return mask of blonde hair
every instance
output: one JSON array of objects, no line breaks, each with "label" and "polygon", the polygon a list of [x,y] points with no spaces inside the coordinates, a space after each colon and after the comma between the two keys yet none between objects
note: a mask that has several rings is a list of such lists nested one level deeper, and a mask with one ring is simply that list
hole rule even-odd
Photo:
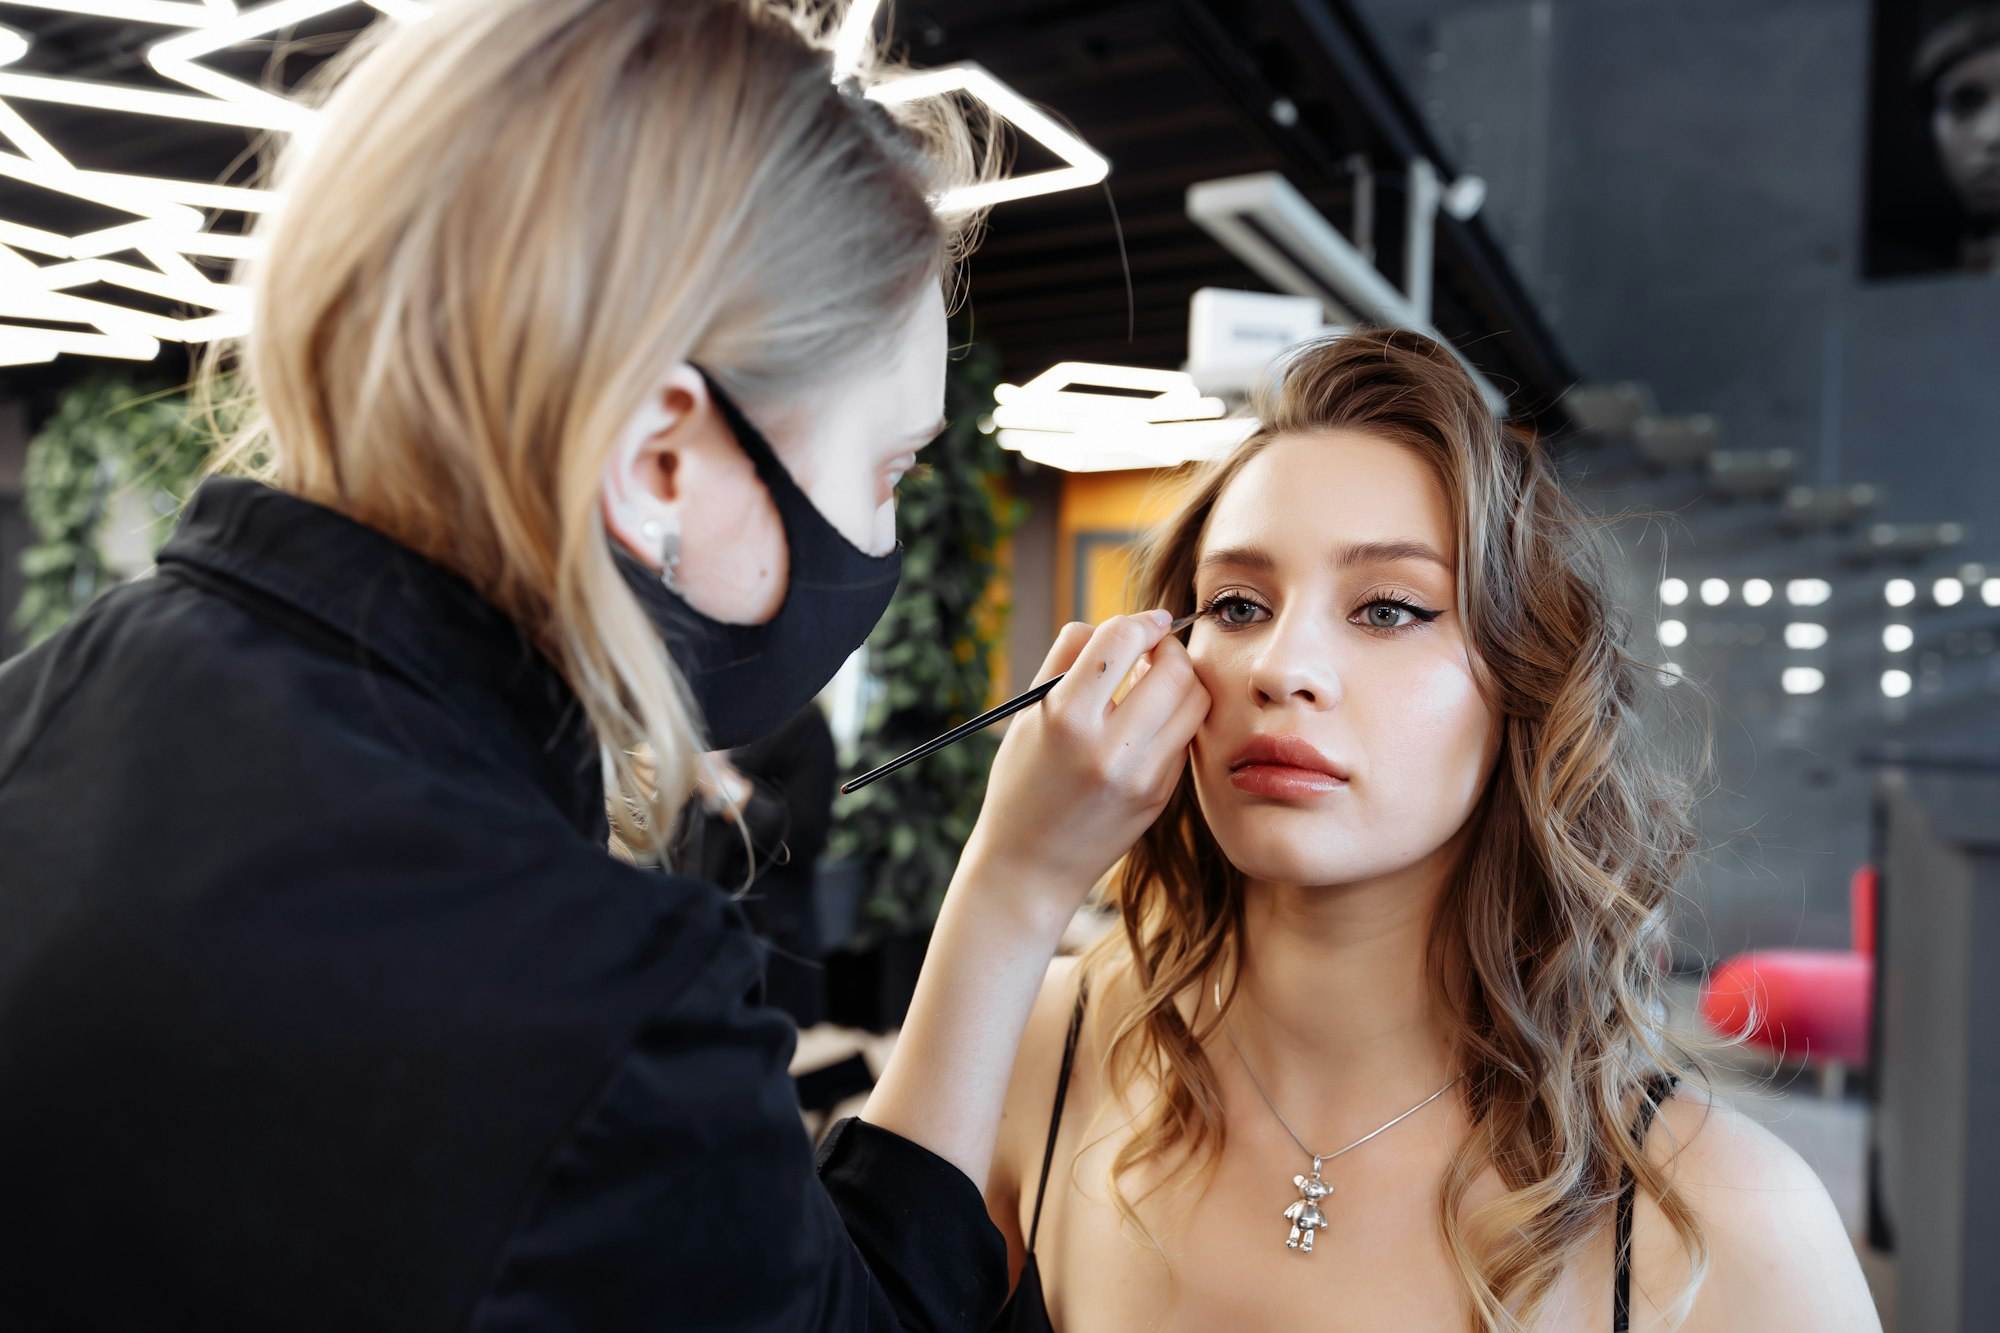
[{"label": "blonde hair", "polygon": [[[463,576],[522,627],[571,684],[595,730],[616,837],[660,854],[694,782],[702,728],[680,675],[614,565],[601,509],[601,474],[617,436],[664,369],[697,361],[742,402],[780,406],[813,384],[849,372],[888,337],[927,283],[947,278],[977,219],[939,217],[933,198],[990,170],[990,138],[936,99],[886,109],[863,95],[890,67],[871,56],[835,85],[828,12],[744,0],[459,0],[404,28],[379,24],[336,63],[320,122],[288,148],[275,173],[283,205],[260,229],[252,329],[236,355],[250,409],[224,454],[229,462],[374,527]],[[207,365],[212,386],[228,353]]]},{"label": "blonde hair", "polygon": [[[1659,988],[1666,910],[1679,869],[1694,847],[1690,784],[1642,737],[1638,709],[1656,671],[1626,651],[1626,633],[1590,523],[1560,487],[1551,458],[1536,440],[1499,424],[1451,352],[1411,331],[1358,330],[1302,348],[1254,407],[1262,425],[1236,450],[1192,480],[1179,512],[1154,535],[1138,562],[1138,604],[1192,611],[1197,550],[1214,503],[1247,462],[1279,435],[1340,429],[1364,432],[1409,447],[1434,468],[1456,520],[1458,607],[1483,689],[1504,722],[1497,772],[1471,817],[1471,841],[1434,920],[1430,964],[1456,1026],[1455,1053],[1474,1130],[1450,1163],[1438,1199],[1438,1221],[1480,1329],[1527,1327],[1564,1268],[1609,1218],[1624,1171],[1657,1201],[1690,1257],[1689,1302],[1705,1270],[1706,1248],[1695,1216],[1631,1135],[1648,1076],[1689,1071],[1693,1056],[1667,1032]],[[1138,1087],[1151,1093],[1111,1166],[1114,1197],[1127,1221],[1143,1230],[1122,1178],[1149,1163],[1166,1169],[1149,1193],[1215,1160],[1226,1130],[1205,1043],[1221,1016],[1205,1003],[1191,1026],[1177,1001],[1221,965],[1242,938],[1244,879],[1214,841],[1185,775],[1165,811],[1118,868],[1109,891],[1124,926],[1099,944],[1088,966],[1128,968],[1138,998],[1114,1018],[1104,1066],[1120,1097]],[[1491,1165],[1505,1193],[1467,1210],[1470,1185]]]}]

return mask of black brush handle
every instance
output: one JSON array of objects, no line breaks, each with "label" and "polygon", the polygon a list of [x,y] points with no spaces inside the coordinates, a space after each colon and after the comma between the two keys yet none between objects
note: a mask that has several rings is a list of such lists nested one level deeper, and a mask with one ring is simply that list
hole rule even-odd
[{"label": "black brush handle", "polygon": [[[863,775],[842,784],[839,790],[843,794],[850,794],[911,763],[921,759],[1040,701],[1067,676],[1064,672],[1040,684]],[[1169,635],[1180,633],[1201,616],[1199,612],[1178,618],[1168,630]]]},{"label": "black brush handle", "polygon": [[1065,677],[1065,672],[1013,698],[869,772],[847,782],[840,787],[841,794],[852,793],[902,768],[1040,701]]}]

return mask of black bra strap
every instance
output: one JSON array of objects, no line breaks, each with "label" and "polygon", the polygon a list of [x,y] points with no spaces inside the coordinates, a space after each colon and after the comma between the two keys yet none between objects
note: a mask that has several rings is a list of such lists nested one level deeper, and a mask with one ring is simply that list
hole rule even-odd
[{"label": "black bra strap", "polygon": [[1057,1140],[1062,1112],[1070,1079],[1085,1006],[1085,989],[1080,986],[1067,1034],[1048,1131],[1027,1247],[1029,1255],[1034,1252],[1045,1193]]},{"label": "black bra strap", "polygon": [[[1628,1333],[1630,1316],[1630,1250],[1632,1218],[1636,1194],[1636,1181],[1627,1169],[1623,1174],[1623,1181],[1616,1205],[1614,1245],[1616,1268],[1614,1283],[1614,1333]],[[1646,1083],[1647,1098],[1641,1103],[1634,1130],[1634,1138],[1642,1151],[1657,1107],[1672,1094],[1678,1082],[1677,1076],[1655,1076]]]}]

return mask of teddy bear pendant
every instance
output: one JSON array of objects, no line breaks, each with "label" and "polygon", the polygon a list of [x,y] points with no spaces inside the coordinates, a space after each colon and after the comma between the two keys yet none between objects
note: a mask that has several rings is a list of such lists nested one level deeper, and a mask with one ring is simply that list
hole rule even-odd
[{"label": "teddy bear pendant", "polygon": [[1322,1157],[1314,1157],[1310,1176],[1301,1174],[1294,1176],[1294,1183],[1302,1197],[1289,1205],[1282,1215],[1292,1223],[1286,1243],[1287,1248],[1310,1254],[1314,1246],[1314,1232],[1329,1225],[1319,1205],[1320,1200],[1331,1195],[1333,1188],[1323,1180],[1321,1174]]}]

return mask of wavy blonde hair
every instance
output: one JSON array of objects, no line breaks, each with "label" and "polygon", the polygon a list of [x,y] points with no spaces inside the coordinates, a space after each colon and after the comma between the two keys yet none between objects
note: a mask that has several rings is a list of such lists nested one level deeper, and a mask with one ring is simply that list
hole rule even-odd
[{"label": "wavy blonde hair", "polygon": [[[1594,525],[1562,490],[1548,452],[1532,437],[1500,425],[1451,351],[1414,332],[1361,329],[1300,348],[1254,406],[1261,426],[1230,455],[1192,478],[1180,510],[1153,535],[1137,561],[1138,605],[1193,611],[1195,561],[1208,516],[1229,482],[1276,437],[1336,429],[1361,432],[1406,446],[1433,467],[1455,516],[1458,605],[1482,689],[1503,721],[1497,771],[1474,812],[1468,850],[1447,888],[1431,930],[1430,970],[1456,1023],[1455,1053],[1474,1130],[1452,1159],[1439,1192],[1437,1218],[1480,1330],[1529,1326],[1566,1265],[1607,1221],[1625,1171],[1658,1202],[1692,1263],[1684,1309],[1706,1269],[1706,1247],[1696,1217],[1631,1135],[1648,1076],[1690,1071],[1694,1056],[1667,1033],[1659,990],[1666,912],[1677,874],[1695,846],[1690,784],[1642,734],[1638,709],[1658,670],[1626,651],[1627,621],[1614,603]],[[1099,944],[1086,969],[1128,968],[1137,999],[1115,1016],[1104,1064],[1114,1089],[1147,1093],[1111,1166],[1114,1197],[1125,1219],[1144,1231],[1122,1179],[1143,1166],[1165,1168],[1146,1195],[1214,1161],[1226,1131],[1205,1042],[1222,1018],[1203,1003],[1192,1027],[1178,1001],[1229,958],[1243,927],[1244,881],[1207,828],[1186,774],[1164,812],[1116,870],[1108,890],[1124,926]],[[1506,1192],[1468,1209],[1468,1189],[1490,1165]]]},{"label": "wavy blonde hair", "polygon": [[209,389],[233,361],[248,405],[223,460],[374,527],[462,576],[519,624],[570,683],[594,727],[616,837],[661,856],[707,744],[685,683],[616,568],[601,511],[602,470],[625,423],[666,367],[692,359],[747,405],[781,408],[871,359],[927,284],[949,279],[978,219],[937,214],[935,197],[992,170],[992,136],[938,99],[884,107],[863,94],[893,69],[870,52],[838,86],[832,78],[830,9],[747,0],[451,0],[409,26],[378,24],[332,66],[318,123],[287,146],[274,171],[282,206],[259,227],[251,331],[238,348],[218,349],[205,366]]}]

